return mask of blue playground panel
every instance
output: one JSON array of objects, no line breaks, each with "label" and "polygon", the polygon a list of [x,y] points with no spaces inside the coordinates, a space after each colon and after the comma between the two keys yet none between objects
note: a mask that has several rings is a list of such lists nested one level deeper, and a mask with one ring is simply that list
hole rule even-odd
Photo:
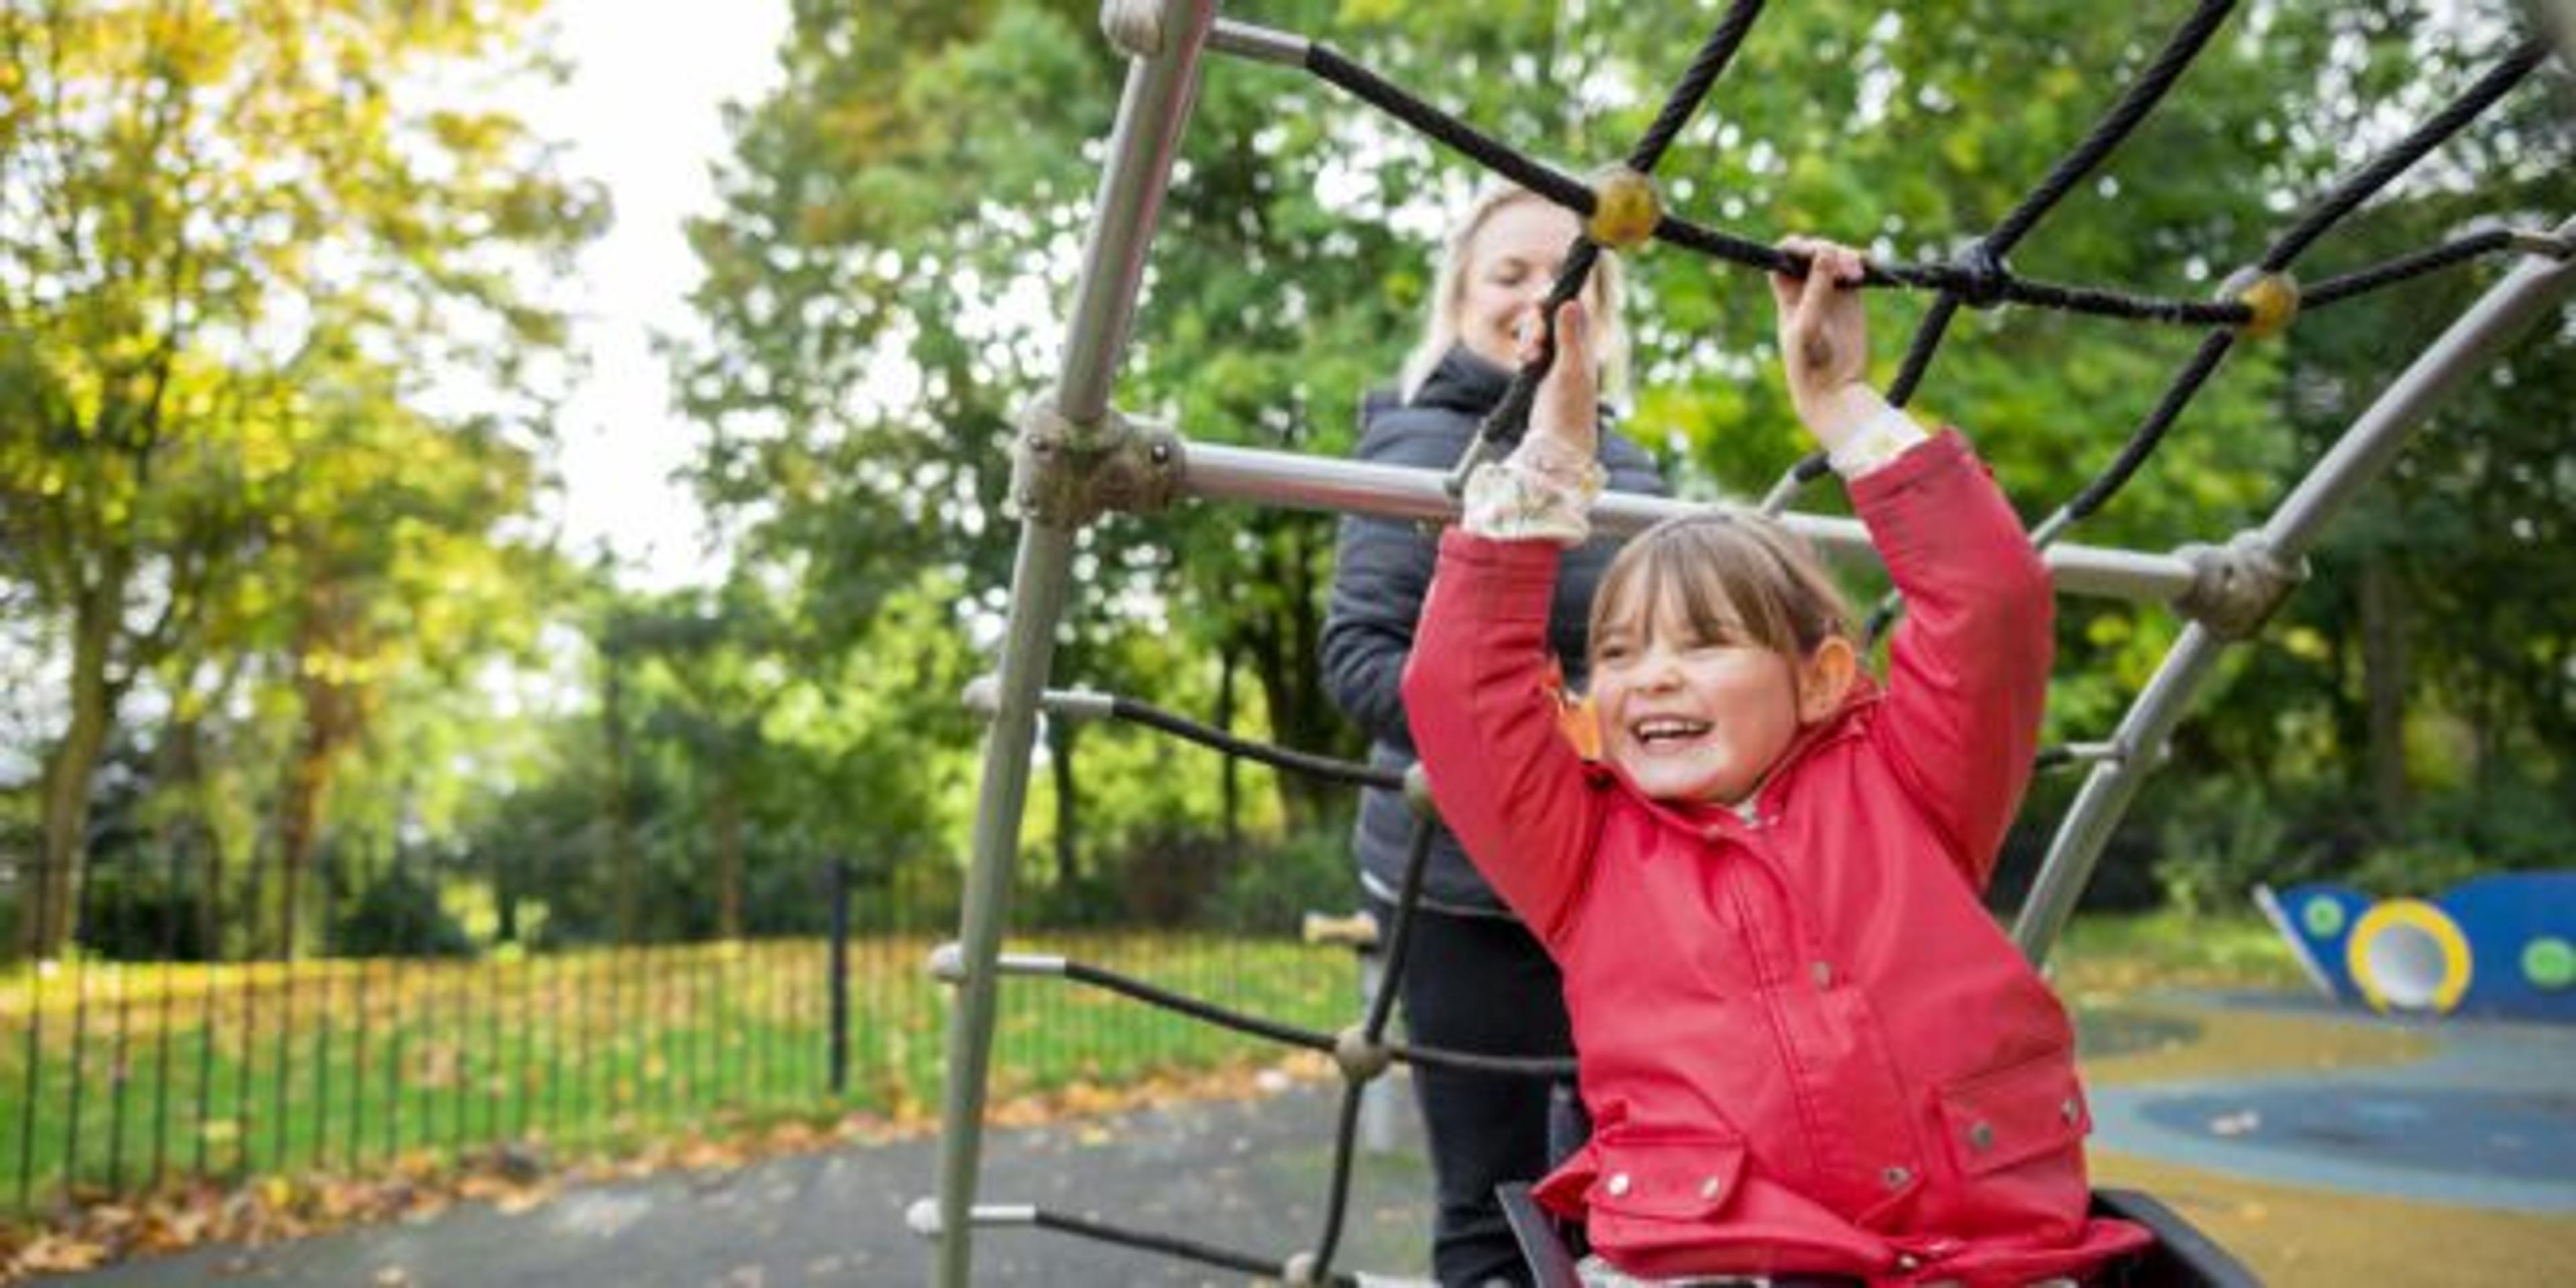
[{"label": "blue playground panel", "polygon": [[2348,886],[2311,882],[2277,891],[2258,886],[2255,899],[2297,954],[2312,980],[2335,999],[2385,1012],[2477,1015],[2576,1024],[2576,872],[2494,874],[2463,883],[2434,900],[2373,898]]}]

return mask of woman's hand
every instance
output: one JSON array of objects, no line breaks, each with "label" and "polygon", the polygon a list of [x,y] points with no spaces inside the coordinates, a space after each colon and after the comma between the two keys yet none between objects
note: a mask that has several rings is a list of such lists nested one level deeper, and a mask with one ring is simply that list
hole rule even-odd
[{"label": "woman's hand", "polygon": [[[1526,441],[1547,458],[1576,464],[1592,462],[1597,454],[1599,411],[1595,356],[1592,352],[1588,315],[1580,301],[1568,301],[1556,310],[1555,361],[1535,391]],[[1523,324],[1518,339],[1518,360],[1525,365],[1537,357],[1542,338],[1535,314]]]},{"label": "woman's hand", "polygon": [[1782,251],[1809,256],[1809,269],[1803,280],[1776,273],[1769,277],[1778,313],[1779,338],[1789,392],[1800,419],[1829,451],[1838,448],[1890,405],[1866,381],[1868,346],[1866,313],[1856,286],[1864,276],[1863,258],[1849,247],[1796,235],[1779,244]]}]

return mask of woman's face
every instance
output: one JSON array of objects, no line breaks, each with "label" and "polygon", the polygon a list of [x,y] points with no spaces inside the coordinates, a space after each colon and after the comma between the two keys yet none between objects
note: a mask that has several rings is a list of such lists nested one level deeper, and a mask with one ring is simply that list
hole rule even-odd
[{"label": "woman's face", "polygon": [[[1489,214],[1468,243],[1460,290],[1458,325],[1461,342],[1479,356],[1507,369],[1517,366],[1515,332],[1525,319],[1535,317],[1561,266],[1565,252],[1582,229],[1575,214],[1537,197],[1509,201]],[[1597,291],[1587,286],[1585,301],[1597,308]]]}]

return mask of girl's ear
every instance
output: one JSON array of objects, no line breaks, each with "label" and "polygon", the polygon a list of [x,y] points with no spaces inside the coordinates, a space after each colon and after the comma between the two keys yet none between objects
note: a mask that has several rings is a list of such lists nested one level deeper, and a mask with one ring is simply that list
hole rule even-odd
[{"label": "girl's ear", "polygon": [[1849,640],[1837,635],[1828,637],[1799,664],[1799,722],[1805,724],[1822,720],[1839,708],[1857,678],[1859,667],[1857,650]]}]

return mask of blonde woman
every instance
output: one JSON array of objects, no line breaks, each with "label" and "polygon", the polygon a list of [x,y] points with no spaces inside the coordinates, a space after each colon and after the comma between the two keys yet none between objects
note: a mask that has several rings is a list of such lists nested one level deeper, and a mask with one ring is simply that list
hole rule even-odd
[{"label": "blonde woman", "polygon": [[[1453,227],[1444,248],[1423,337],[1405,364],[1396,390],[1373,393],[1363,407],[1362,460],[1445,470],[1455,465],[1508,385],[1522,329],[1531,325],[1580,226],[1576,216],[1521,188],[1485,190]],[[1567,1057],[1573,1050],[1557,970],[1444,828],[1435,838],[1400,994],[1410,1039],[1420,1044],[1493,1054]],[[1427,1129],[1437,1191],[1432,1263],[1442,1285],[1526,1284],[1527,1274],[1494,1195],[1496,1184],[1539,1177],[1550,1167],[1549,1087],[1536,1079],[1415,1068],[1413,1075]],[[1353,517],[1343,521],[1321,655],[1327,692],[1370,735],[1372,762],[1403,767],[1415,759],[1399,688],[1436,554],[1433,538],[1416,524]],[[1398,793],[1365,792],[1354,839],[1362,882],[1382,925],[1390,926],[1414,822]],[[1553,605],[1549,640],[1573,684],[1583,679],[1588,605],[1613,549],[1606,542],[1567,553]],[[1628,383],[1618,264],[1604,254],[1584,295],[1594,326],[1595,379],[1607,403],[1622,401]],[[1650,456],[1603,425],[1601,459],[1614,490],[1660,494],[1667,490]]]}]

